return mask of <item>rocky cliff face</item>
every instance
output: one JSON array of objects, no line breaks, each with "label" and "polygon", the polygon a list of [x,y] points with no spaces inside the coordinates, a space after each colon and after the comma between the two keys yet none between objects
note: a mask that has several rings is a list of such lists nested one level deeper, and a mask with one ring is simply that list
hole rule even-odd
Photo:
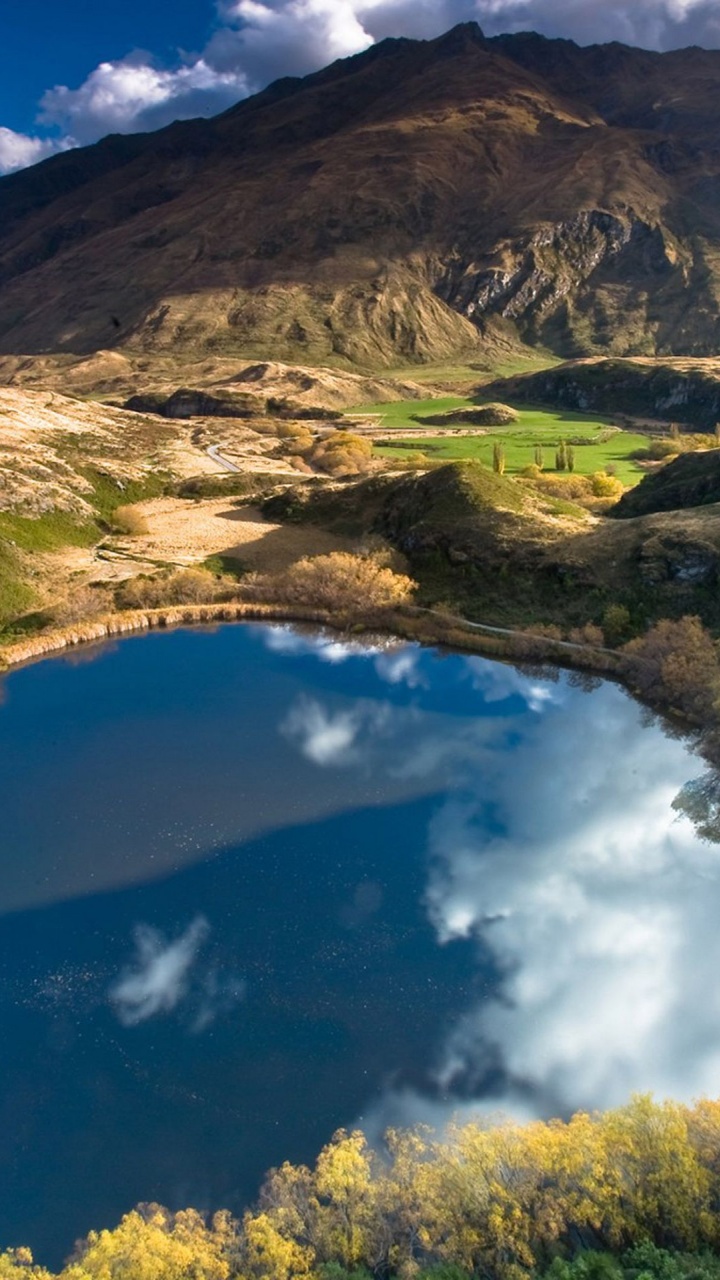
[{"label": "rocky cliff face", "polygon": [[692,50],[662,55],[614,46],[588,49],[526,35],[489,40],[471,23],[432,43],[393,39],[302,81],[283,81],[215,120],[181,123],[153,135],[107,139],[95,147],[59,156],[0,182],[0,352],[187,351],[376,366],[477,356],[498,343],[542,343],[565,355],[678,353],[705,356],[720,346],[720,161],[716,125],[720,109],[720,52]]},{"label": "rocky cliff face", "polygon": [[484,390],[510,398],[611,415],[624,414],[659,422],[673,422],[711,434],[720,420],[720,360],[667,359],[652,360],[640,359],[597,359],[573,361],[539,373],[516,378],[500,380]]}]

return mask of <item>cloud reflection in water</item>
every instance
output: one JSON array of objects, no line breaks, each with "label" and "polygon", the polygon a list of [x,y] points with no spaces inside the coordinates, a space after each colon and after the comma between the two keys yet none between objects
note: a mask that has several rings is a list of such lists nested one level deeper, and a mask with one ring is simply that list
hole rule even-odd
[{"label": "cloud reflection in water", "polygon": [[[658,729],[648,730],[640,707],[619,689],[605,684],[589,698],[563,676],[554,684],[474,657],[464,663],[466,680],[484,696],[485,715],[448,721],[414,707],[384,705],[381,717],[364,712],[345,722],[347,742],[339,743],[340,722],[319,701],[312,704],[312,719],[320,737],[313,738],[307,708],[296,707],[289,719],[299,748],[321,768],[352,764],[419,776],[441,770],[452,779],[427,832],[429,861],[426,906],[441,945],[458,938],[476,938],[479,959],[490,954],[501,977],[499,986],[463,1016],[438,1047],[435,1075],[441,1108],[419,1096],[385,1094],[374,1121],[424,1119],[456,1108],[460,1099],[484,1098],[493,1079],[491,1106],[538,1113],[617,1104],[639,1089],[688,1099],[720,1090],[720,932],[720,850],[700,837],[677,794],[687,795],[687,749]],[[403,679],[411,691],[423,687],[415,650],[371,656],[378,676],[392,685]],[[341,750],[315,749],[333,728]],[[299,733],[304,713],[307,733]]]}]

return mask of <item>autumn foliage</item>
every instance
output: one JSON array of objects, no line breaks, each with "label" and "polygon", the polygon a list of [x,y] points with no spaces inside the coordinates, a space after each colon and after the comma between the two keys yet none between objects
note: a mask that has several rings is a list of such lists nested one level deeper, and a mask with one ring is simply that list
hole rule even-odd
[{"label": "autumn foliage", "polygon": [[[95,1232],[78,1244],[60,1280],[335,1280],[427,1276],[437,1280],[461,1280],[469,1276],[518,1280],[549,1272],[548,1280],[608,1280],[623,1274],[610,1255],[631,1258],[629,1274],[657,1280],[673,1280],[673,1275],[718,1278],[720,1267],[708,1252],[720,1250],[720,1102],[703,1101],[691,1107],[639,1096],[625,1107],[600,1114],[577,1114],[570,1120],[518,1124],[480,1120],[453,1125],[441,1139],[424,1129],[388,1132],[382,1153],[371,1151],[362,1132],[339,1132],[320,1154],[314,1168],[286,1163],[269,1174],[256,1207],[239,1222],[221,1211],[208,1222],[191,1209],[175,1215],[156,1205],[143,1206],[127,1215],[116,1230]],[[54,1280],[23,1248],[0,1255],[0,1280]],[[699,1255],[689,1268],[672,1270],[673,1256]]]},{"label": "autumn foliage", "polygon": [[328,609],[341,614],[390,608],[409,600],[416,586],[412,579],[390,567],[383,555],[360,556],[345,552],[334,552],[327,555],[303,558],[292,565],[283,573],[256,579],[248,584],[248,591],[256,590],[265,599],[277,599],[288,604],[297,603]]},{"label": "autumn foliage", "polygon": [[678,620],[662,619],[642,636],[625,645],[623,652],[628,676],[633,688],[651,701],[662,701],[664,705],[716,729],[720,715],[720,660],[717,645],[698,617],[685,617]]}]

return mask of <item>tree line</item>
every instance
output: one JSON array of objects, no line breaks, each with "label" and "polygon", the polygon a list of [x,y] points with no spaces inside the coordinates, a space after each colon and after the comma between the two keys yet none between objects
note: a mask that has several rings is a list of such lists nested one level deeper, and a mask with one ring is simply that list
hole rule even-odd
[{"label": "tree line", "polygon": [[[690,1107],[639,1096],[625,1107],[603,1113],[578,1113],[568,1121],[518,1123],[476,1120],[454,1124],[440,1137],[425,1128],[389,1131],[382,1152],[372,1150],[361,1132],[338,1131],[312,1167],[287,1163],[269,1173],[257,1203],[240,1221],[223,1211],[208,1220],[193,1209],[175,1213],[153,1204],[131,1211],[116,1229],[93,1232],[77,1245],[59,1280],[411,1280],[522,1280],[547,1275],[547,1280],[607,1280],[630,1276],[635,1280],[720,1280],[720,1145],[720,1102],[704,1100]],[[21,1248],[0,1254],[0,1280],[57,1280]]]}]

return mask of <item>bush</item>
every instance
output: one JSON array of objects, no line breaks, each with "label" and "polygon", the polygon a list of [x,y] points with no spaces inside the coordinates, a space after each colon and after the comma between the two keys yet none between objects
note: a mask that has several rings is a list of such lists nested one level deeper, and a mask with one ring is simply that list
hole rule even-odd
[{"label": "bush", "polygon": [[265,597],[288,603],[299,603],[346,612],[353,612],[386,608],[406,602],[411,596],[417,585],[408,576],[396,572],[381,561],[382,557],[362,557],[344,552],[336,552],[328,555],[305,558],[297,562],[283,574],[256,578],[255,587]]},{"label": "bush", "polygon": [[167,574],[150,577],[143,575],[127,580],[115,590],[115,605],[121,609],[150,609],[173,605],[210,603],[231,597],[237,589],[237,584],[200,567],[190,567]]},{"label": "bush", "polygon": [[281,422],[277,424],[276,431],[279,440],[285,442],[290,446],[293,453],[303,455],[313,449],[314,438],[310,430],[305,426],[294,423]]},{"label": "bush", "polygon": [[136,506],[129,505],[118,506],[113,513],[111,519],[113,530],[118,533],[132,537],[147,534],[149,530],[146,518]]},{"label": "bush", "polygon": [[580,627],[574,628],[569,632],[569,638],[573,643],[593,647],[604,647],[605,641],[605,636],[603,630],[595,624],[589,622]]},{"label": "bush", "polygon": [[629,611],[624,605],[612,604],[605,609],[602,620],[602,627],[606,643],[610,646],[614,646],[620,644],[628,639],[631,633],[631,619]]},{"label": "bush", "polygon": [[710,718],[717,720],[720,710],[720,666],[715,642],[698,617],[687,616],[677,620],[662,619],[642,636],[625,645],[622,651],[627,660],[628,672],[636,690],[653,702],[661,701],[698,721],[705,722]]},{"label": "bush", "polygon": [[591,489],[593,496],[600,498],[619,498],[624,491],[624,487],[622,483],[617,477],[606,472],[598,471],[591,476]]},{"label": "bush", "polygon": [[339,430],[315,444],[309,459],[317,467],[332,475],[357,474],[365,471],[370,467],[373,451],[372,441],[348,432]]},{"label": "bush", "polygon": [[63,600],[54,605],[51,611],[52,621],[57,625],[64,627],[96,618],[109,611],[112,605],[111,592],[106,588],[89,585],[82,585],[71,589]]}]

